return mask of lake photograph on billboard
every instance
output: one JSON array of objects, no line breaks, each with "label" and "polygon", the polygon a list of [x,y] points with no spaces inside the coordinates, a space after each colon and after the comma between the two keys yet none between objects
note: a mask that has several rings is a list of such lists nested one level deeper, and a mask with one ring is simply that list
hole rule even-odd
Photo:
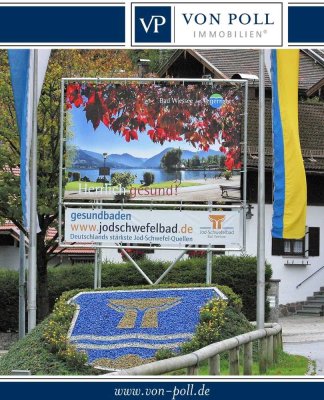
[{"label": "lake photograph on billboard", "polygon": [[[134,82],[68,82],[65,89],[66,126],[65,137],[66,143],[64,200],[115,200],[119,199],[153,201],[223,201],[227,199],[241,201],[241,137],[243,133],[244,90],[240,84],[229,82]],[[225,185],[231,186],[230,194],[226,192]]]}]

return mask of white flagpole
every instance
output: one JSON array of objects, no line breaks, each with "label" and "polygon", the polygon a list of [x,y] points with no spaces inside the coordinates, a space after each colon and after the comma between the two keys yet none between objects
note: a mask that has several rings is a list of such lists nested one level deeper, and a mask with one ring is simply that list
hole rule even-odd
[{"label": "white flagpole", "polygon": [[265,310],[265,149],[264,145],[265,127],[265,76],[264,72],[265,66],[265,57],[264,50],[260,50],[259,61],[259,128],[258,151],[258,216],[257,239],[257,328],[260,329],[264,328]]},{"label": "white flagpole", "polygon": [[25,335],[26,330],[25,325],[25,288],[25,262],[26,258],[25,253],[25,237],[24,232],[20,231],[19,241],[20,245],[19,250],[20,261],[19,272],[19,339],[22,339]]},{"label": "white flagpole", "polygon": [[31,189],[30,198],[30,221],[29,228],[30,226],[29,241],[29,256],[28,279],[28,333],[36,326],[36,315],[37,305],[36,301],[37,279],[37,228],[38,224],[37,219],[37,96],[38,90],[37,86],[38,50],[31,50],[33,53],[33,82],[32,105],[33,109],[32,114],[32,130],[31,153],[30,178],[30,185]]}]

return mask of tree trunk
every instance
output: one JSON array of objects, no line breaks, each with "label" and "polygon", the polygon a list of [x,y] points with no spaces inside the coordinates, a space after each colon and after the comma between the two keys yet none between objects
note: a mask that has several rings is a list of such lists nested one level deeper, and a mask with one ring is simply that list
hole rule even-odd
[{"label": "tree trunk", "polygon": [[37,317],[38,321],[42,321],[49,313],[49,297],[48,286],[47,263],[47,257],[43,231],[37,235]]}]

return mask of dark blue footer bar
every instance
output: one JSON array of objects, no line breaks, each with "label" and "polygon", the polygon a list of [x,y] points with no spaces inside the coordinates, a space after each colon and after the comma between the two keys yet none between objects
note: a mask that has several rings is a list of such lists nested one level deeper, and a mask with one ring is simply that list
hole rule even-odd
[{"label": "dark blue footer bar", "polygon": [[149,382],[82,382],[9,382],[0,382],[0,390],[3,398],[13,400],[25,398],[28,392],[33,400],[75,400],[100,399],[104,400],[127,399],[137,399],[146,400],[150,399],[163,400],[238,400],[264,400],[285,399],[306,400],[311,392],[313,397],[318,393],[323,393],[324,382],[257,382],[218,382],[213,381],[201,382],[193,380],[187,382]]},{"label": "dark blue footer bar", "polygon": [[40,43],[44,44],[49,43],[86,43],[123,44],[125,41],[125,6],[82,6],[21,6],[17,7],[7,6],[0,6],[0,43]]}]

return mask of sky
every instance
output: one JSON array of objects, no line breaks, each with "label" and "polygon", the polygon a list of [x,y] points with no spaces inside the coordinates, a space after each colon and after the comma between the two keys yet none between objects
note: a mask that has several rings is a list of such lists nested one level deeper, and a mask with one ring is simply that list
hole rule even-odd
[{"label": "sky", "polygon": [[[87,122],[85,113],[81,107],[79,108],[73,107],[71,111],[72,121],[72,128],[71,130],[74,134],[74,136],[68,143],[80,149],[101,153],[106,152],[109,154],[120,154],[127,153],[133,156],[143,158],[149,158],[159,153],[163,150],[170,147],[179,148],[179,147],[183,150],[197,151],[201,149],[196,149],[190,144],[183,141],[166,142],[162,145],[158,143],[153,143],[146,133],[139,133],[139,140],[134,140],[128,143],[125,140],[121,135],[117,134],[110,130],[101,122],[97,129],[94,131],[91,121]],[[219,145],[217,144],[210,147],[214,150],[219,150]]]}]

